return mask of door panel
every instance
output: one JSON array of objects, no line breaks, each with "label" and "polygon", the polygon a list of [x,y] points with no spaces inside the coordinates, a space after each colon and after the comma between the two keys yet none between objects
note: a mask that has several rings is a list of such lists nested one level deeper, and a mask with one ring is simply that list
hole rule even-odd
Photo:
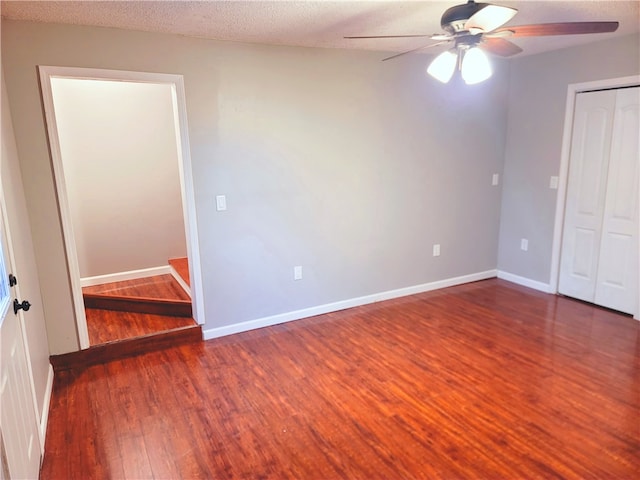
[{"label": "door panel", "polygon": [[0,401],[2,405],[0,417],[0,424],[7,458],[8,470],[11,478],[38,478],[41,454],[38,433],[38,423],[34,405],[34,396],[21,323],[10,306],[12,298],[5,266],[10,264],[5,252],[7,243],[4,234],[4,218],[0,215],[0,266]]},{"label": "door panel", "polygon": [[573,233],[574,235],[575,254],[573,257],[573,262],[571,271],[574,276],[585,278],[588,282],[594,268],[593,261],[595,255],[594,250],[597,243],[595,232],[593,229],[575,228]]},{"label": "door panel", "polygon": [[607,181],[612,126],[616,96],[615,91],[581,93],[577,95],[574,116],[574,129],[572,138],[567,196],[559,282],[559,293],[588,301],[594,302],[597,279],[598,258],[602,233],[602,221]]},{"label": "door panel", "polygon": [[617,90],[616,103],[605,205],[603,216],[603,233],[599,259],[599,271],[596,289],[595,303],[624,312],[633,313],[637,312],[638,272],[638,185],[640,173],[640,114],[639,109],[640,87]]},{"label": "door panel", "polygon": [[[21,300],[27,299],[31,301],[32,306],[25,318],[21,319],[23,332],[26,338],[26,347],[36,400],[36,408],[41,425],[41,434],[45,426],[48,394],[51,383],[52,372],[49,361],[49,349],[40,283],[36,264],[28,212],[24,195],[23,184],[5,84],[2,80],[1,121],[0,170],[1,189],[0,202],[3,202],[3,211],[8,233],[6,253],[13,262],[9,268],[18,277],[19,282],[13,289],[15,296]],[[44,434],[41,438],[41,452],[44,446]]]},{"label": "door panel", "polygon": [[0,397],[2,404],[2,413],[1,418],[3,435],[7,456],[8,467],[11,478],[38,478],[40,451],[38,442],[37,423],[31,395],[31,386],[29,381],[26,357],[20,324],[16,318],[11,318],[14,312],[10,312],[1,327],[2,357],[2,369],[0,375]]}]

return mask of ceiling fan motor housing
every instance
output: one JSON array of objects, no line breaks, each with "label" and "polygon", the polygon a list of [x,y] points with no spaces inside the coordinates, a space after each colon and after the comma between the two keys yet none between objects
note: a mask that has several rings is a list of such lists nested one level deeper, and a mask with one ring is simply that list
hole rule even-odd
[{"label": "ceiling fan motor housing", "polygon": [[461,31],[464,31],[464,27],[468,19],[477,12],[489,5],[486,3],[477,3],[473,0],[469,0],[466,4],[457,5],[446,10],[441,18],[441,27],[450,34],[454,34]]}]

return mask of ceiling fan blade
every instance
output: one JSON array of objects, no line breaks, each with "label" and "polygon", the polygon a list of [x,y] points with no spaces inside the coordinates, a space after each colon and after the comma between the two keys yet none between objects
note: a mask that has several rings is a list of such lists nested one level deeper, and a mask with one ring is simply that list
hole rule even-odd
[{"label": "ceiling fan blade", "polygon": [[517,12],[517,9],[501,6],[488,4],[470,17],[464,25],[464,29],[473,35],[485,32],[490,32],[501,26],[513,18]]},{"label": "ceiling fan blade", "polygon": [[431,37],[431,35],[424,35],[418,34],[416,35],[390,35],[368,36],[346,36],[342,38],[347,39],[370,39],[391,38],[403,38],[426,37]]},{"label": "ceiling fan blade", "polygon": [[433,40],[440,41],[449,41],[455,38],[453,35],[447,34],[431,34],[429,38]]},{"label": "ceiling fan blade", "polygon": [[438,43],[426,45],[396,54],[392,56],[382,59],[382,61],[386,61],[411,53],[424,49],[433,47],[444,44],[449,42],[449,40],[445,40],[447,41],[436,42]]},{"label": "ceiling fan blade", "polygon": [[564,35],[602,33],[613,32],[617,30],[620,22],[615,21],[611,22],[575,22],[555,23],[511,26],[497,30],[493,33],[498,33],[502,31],[509,31],[513,32],[511,37],[543,36]]},{"label": "ceiling fan blade", "polygon": [[411,34],[407,35],[386,35],[364,36],[346,36],[342,38],[347,39],[370,39],[393,38],[429,38],[433,40],[444,40],[448,41],[453,38],[451,35],[445,34],[433,34],[429,35],[423,34]]},{"label": "ceiling fan blade", "polygon": [[480,45],[483,49],[493,54],[498,55],[503,57],[507,57],[515,55],[523,51],[520,47],[509,41],[502,38],[490,38],[484,37]]},{"label": "ceiling fan blade", "polygon": [[488,33],[484,34],[482,38],[484,39],[489,38],[507,38],[512,36],[514,32],[512,30],[506,29],[501,29],[501,30]]}]

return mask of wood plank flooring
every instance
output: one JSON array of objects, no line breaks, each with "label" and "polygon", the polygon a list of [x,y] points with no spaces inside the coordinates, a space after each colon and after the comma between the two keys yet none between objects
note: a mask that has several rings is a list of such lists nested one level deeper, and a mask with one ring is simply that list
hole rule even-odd
[{"label": "wood plank flooring", "polygon": [[56,373],[41,479],[98,478],[332,479],[499,478],[640,479],[640,324],[631,318],[565,298],[548,295],[494,279],[347,310],[204,342],[176,347],[85,369]]}]

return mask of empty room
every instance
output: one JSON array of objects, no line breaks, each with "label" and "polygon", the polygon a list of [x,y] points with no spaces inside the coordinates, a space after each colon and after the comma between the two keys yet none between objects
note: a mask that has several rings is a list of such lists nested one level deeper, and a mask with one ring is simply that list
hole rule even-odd
[{"label": "empty room", "polygon": [[509,1],[490,3],[451,1],[4,1],[0,1],[2,84],[0,348],[0,479],[141,478],[405,479],[430,478],[635,478],[640,477],[640,197],[640,1]]}]

